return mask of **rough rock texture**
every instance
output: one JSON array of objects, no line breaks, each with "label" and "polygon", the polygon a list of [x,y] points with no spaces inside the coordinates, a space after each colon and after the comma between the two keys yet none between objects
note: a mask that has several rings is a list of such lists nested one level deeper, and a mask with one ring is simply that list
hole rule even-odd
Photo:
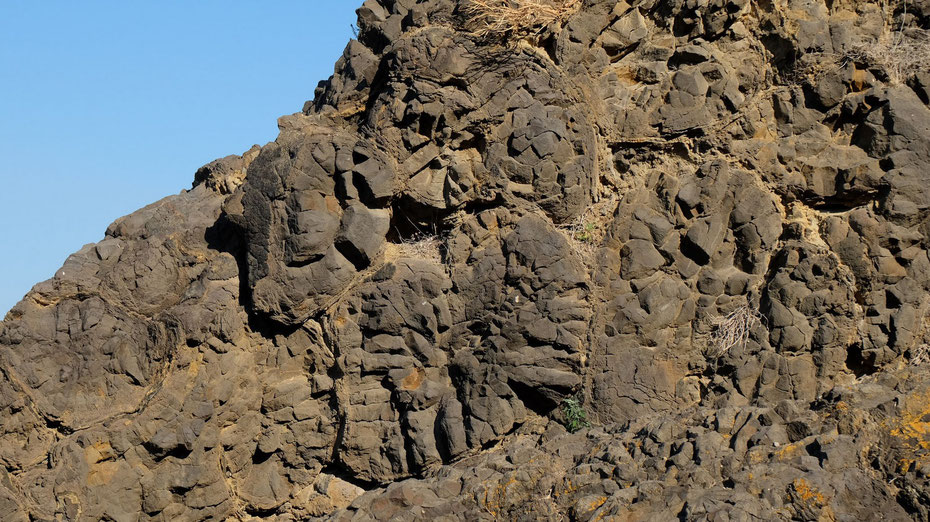
[{"label": "rough rock texture", "polygon": [[[278,140],[200,168],[193,188],[114,222],[103,240],[72,255],[53,279],[37,285],[0,325],[0,520],[206,520],[225,519],[442,520],[928,520],[930,516],[930,293],[930,78],[924,70],[901,84],[854,52],[894,27],[928,30],[928,2],[882,5],[856,0],[585,1],[571,17],[502,42],[474,36],[456,0],[368,0],[359,10],[359,34],[302,112],[281,118]],[[580,397],[593,426],[570,434],[562,425],[564,399]],[[748,309],[749,332],[730,345],[719,345],[728,313]]]}]

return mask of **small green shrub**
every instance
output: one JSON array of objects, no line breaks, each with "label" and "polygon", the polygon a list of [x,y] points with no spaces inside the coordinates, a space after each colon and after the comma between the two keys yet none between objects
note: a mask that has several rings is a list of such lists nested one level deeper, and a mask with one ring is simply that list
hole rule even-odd
[{"label": "small green shrub", "polygon": [[574,397],[563,399],[562,405],[563,421],[565,427],[570,433],[574,433],[583,428],[590,427],[590,423],[587,419],[587,414],[579,400]]},{"label": "small green shrub", "polygon": [[585,260],[592,259],[605,233],[605,227],[592,219],[584,219],[584,215],[579,218],[570,223],[562,225],[559,227],[567,236],[573,250],[580,254]]},{"label": "small green shrub", "polygon": [[584,223],[581,229],[575,236],[576,239],[583,242],[590,242],[594,240],[593,232],[595,231],[596,225],[593,223],[588,222]]}]

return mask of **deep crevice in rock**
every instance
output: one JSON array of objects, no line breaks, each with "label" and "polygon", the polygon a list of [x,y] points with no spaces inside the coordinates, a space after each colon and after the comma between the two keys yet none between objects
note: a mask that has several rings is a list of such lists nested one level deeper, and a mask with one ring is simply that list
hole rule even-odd
[{"label": "deep crevice in rock", "polygon": [[878,369],[874,363],[874,356],[870,356],[864,352],[861,344],[856,344],[849,347],[847,353],[847,357],[845,363],[846,367],[858,378],[876,373]]},{"label": "deep crevice in rock", "polygon": [[451,212],[434,208],[417,202],[406,196],[401,196],[392,202],[392,216],[387,240],[392,243],[401,243],[418,240],[428,237],[439,237],[449,230],[447,219],[451,214]]},{"label": "deep crevice in rock", "polygon": [[376,490],[388,486],[391,482],[382,483],[375,481],[368,481],[360,478],[347,469],[340,462],[334,462],[322,468],[321,473],[331,475],[347,482],[366,491]]}]

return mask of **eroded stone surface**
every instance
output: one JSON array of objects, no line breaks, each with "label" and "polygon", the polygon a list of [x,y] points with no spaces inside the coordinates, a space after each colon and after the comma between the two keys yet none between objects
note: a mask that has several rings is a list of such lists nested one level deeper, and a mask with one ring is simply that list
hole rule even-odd
[{"label": "eroded stone surface", "polygon": [[[927,345],[930,123],[925,72],[894,85],[879,63],[837,59],[899,24],[926,31],[926,4],[881,8],[871,2],[588,1],[568,19],[503,45],[464,31],[456,0],[367,0],[358,12],[360,31],[302,113],[281,118],[276,142],[210,163],[196,173],[194,187],[114,222],[103,240],[72,255],[53,279],[37,285],[0,325],[0,520],[192,520],[235,519],[436,520],[778,519],[793,520],[926,519],[930,515]],[[722,317],[749,309],[746,339],[722,349],[718,344]],[[580,399],[594,427],[568,434],[559,405],[572,396]]]}]

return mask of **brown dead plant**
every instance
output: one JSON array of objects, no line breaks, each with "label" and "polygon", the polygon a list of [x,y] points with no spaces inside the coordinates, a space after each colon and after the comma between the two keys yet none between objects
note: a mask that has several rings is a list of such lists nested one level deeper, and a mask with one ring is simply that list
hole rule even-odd
[{"label": "brown dead plant", "polygon": [[710,325],[711,329],[707,347],[705,352],[708,357],[716,359],[722,356],[735,347],[741,347],[745,345],[749,338],[752,330],[762,319],[758,311],[748,305],[744,305],[724,316],[720,316],[710,319]]},{"label": "brown dead plant", "polygon": [[930,361],[930,345],[926,344],[920,344],[911,350],[911,357],[909,361],[910,365],[917,367],[926,367]]},{"label": "brown dead plant", "polygon": [[573,250],[581,256],[583,260],[588,261],[593,259],[602,235],[602,231],[598,229],[596,224],[591,221],[586,221],[580,218],[568,224],[559,227],[566,235]]},{"label": "brown dead plant", "polygon": [[[852,47],[844,58],[878,68],[885,73],[889,82],[896,84],[906,83],[915,73],[930,70],[930,31],[920,28],[908,23],[908,0],[881,0],[880,5],[885,21],[883,31],[876,41],[862,42]],[[896,16],[900,21],[896,22]]]},{"label": "brown dead plant", "polygon": [[889,82],[897,84],[904,83],[915,74],[922,71],[930,70],[930,32],[919,29],[909,29],[911,30],[885,31],[876,42],[869,42],[856,45],[847,54],[847,58],[880,68],[887,75]]},{"label": "brown dead plant", "polygon": [[581,8],[581,0],[468,0],[463,9],[467,29],[480,38],[505,41],[516,37],[537,34],[553,23],[561,23]]},{"label": "brown dead plant", "polygon": [[403,239],[398,245],[398,253],[400,257],[404,257],[417,259],[421,259],[441,264],[441,253],[440,249],[441,243],[441,239],[435,234],[418,233],[412,237]]}]

